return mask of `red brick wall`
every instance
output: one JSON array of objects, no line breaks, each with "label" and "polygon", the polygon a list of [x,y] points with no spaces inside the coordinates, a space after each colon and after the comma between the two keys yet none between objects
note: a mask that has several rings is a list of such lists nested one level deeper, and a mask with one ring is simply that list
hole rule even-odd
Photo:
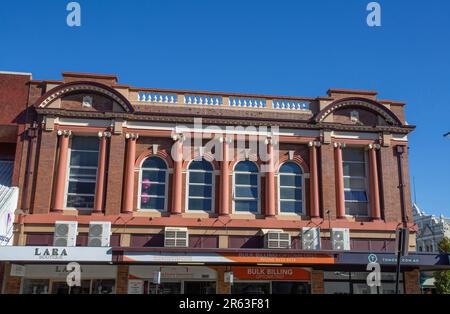
[{"label": "red brick wall", "polygon": [[110,150],[107,171],[106,197],[105,201],[106,215],[113,215],[120,214],[122,205],[122,195],[125,155],[125,137],[122,135],[113,135],[110,139]]}]

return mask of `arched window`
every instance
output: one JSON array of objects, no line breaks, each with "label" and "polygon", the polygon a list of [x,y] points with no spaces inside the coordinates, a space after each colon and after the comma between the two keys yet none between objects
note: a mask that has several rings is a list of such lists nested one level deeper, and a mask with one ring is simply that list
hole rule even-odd
[{"label": "arched window", "polygon": [[302,170],[299,165],[293,162],[287,162],[282,164],[279,170],[279,213],[295,213],[299,214],[303,213],[303,183]]},{"label": "arched window", "polygon": [[241,161],[236,164],[234,171],[234,188],[233,192],[234,210],[236,212],[246,212],[257,213],[259,210],[259,171],[258,167],[254,162],[248,161]]},{"label": "arched window", "polygon": [[150,157],[145,159],[141,167],[139,190],[139,199],[140,209],[147,209],[163,211],[167,209],[167,187],[168,169],[165,161],[158,157]]},{"label": "arched window", "polygon": [[188,185],[187,202],[187,210],[194,211],[203,211],[210,212],[214,210],[213,206],[214,202],[214,178],[213,167],[210,162],[203,160],[199,161],[193,160],[190,164],[188,168],[187,187]]}]

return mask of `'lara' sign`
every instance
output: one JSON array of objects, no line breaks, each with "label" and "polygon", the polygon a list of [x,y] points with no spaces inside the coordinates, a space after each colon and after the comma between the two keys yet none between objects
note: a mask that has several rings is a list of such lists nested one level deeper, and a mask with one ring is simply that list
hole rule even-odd
[{"label": "'lara' sign", "polygon": [[52,259],[56,260],[63,259],[68,256],[67,250],[64,248],[44,248],[46,249],[39,248],[35,248],[34,255],[40,259]]}]

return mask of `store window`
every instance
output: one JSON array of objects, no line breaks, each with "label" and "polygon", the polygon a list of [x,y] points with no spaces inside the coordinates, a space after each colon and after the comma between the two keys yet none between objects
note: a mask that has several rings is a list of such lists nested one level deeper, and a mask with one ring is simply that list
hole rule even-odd
[{"label": "store window", "polygon": [[214,281],[185,281],[184,284],[184,294],[216,294],[216,282]]},{"label": "store window", "polygon": [[[325,294],[395,294],[396,277],[396,273],[381,273],[381,286],[368,287],[367,280],[368,272],[341,272],[337,271],[335,272],[324,272],[324,286]],[[400,293],[403,293],[404,289],[403,282],[403,274],[401,274],[399,288]]]},{"label": "store window", "polygon": [[94,137],[86,137],[74,136],[71,142],[67,189],[66,198],[66,207],[70,208],[85,209],[92,209],[94,205],[95,191],[98,165],[99,139]]},{"label": "store window", "polygon": [[367,156],[366,151],[362,148],[345,148],[343,151],[343,165],[344,183],[345,205],[346,214],[353,216],[368,216],[368,197],[367,188],[368,184],[367,181],[368,177],[367,162]]},{"label": "store window", "polygon": [[193,160],[188,167],[188,193],[187,208],[191,211],[202,211],[209,212],[214,211],[213,204],[214,206],[214,199],[213,195],[214,191],[214,176],[213,167],[211,163],[205,160],[197,161]]},{"label": "store window", "polygon": [[235,282],[232,286],[231,293],[234,294],[270,294],[270,282]]},{"label": "store window", "polygon": [[272,294],[310,294],[311,292],[310,284],[308,282],[280,281],[273,281],[272,284]]},{"label": "store window", "polygon": [[248,161],[241,161],[236,164],[234,171],[234,188],[233,192],[234,210],[236,212],[244,212],[257,213],[259,210],[259,171],[258,167],[254,162]]},{"label": "store window", "polygon": [[50,281],[45,279],[24,279],[22,289],[22,294],[47,294],[49,293]]},{"label": "store window", "polygon": [[144,293],[147,294],[181,294],[181,282],[164,282],[158,285],[153,283],[149,281],[146,281],[145,284],[144,289]]},{"label": "store window", "polygon": [[139,190],[139,209],[165,211],[167,208],[167,192],[168,170],[165,161],[158,157],[150,157],[145,159],[141,167]]},{"label": "store window", "polygon": [[296,163],[292,162],[287,162],[282,164],[279,170],[279,213],[295,213],[299,214],[303,213],[303,198],[302,185],[303,187],[302,169]]}]

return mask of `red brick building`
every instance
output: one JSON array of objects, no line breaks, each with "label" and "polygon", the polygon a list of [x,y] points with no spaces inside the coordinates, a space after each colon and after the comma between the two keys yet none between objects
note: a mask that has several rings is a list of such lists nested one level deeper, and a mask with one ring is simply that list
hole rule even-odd
[{"label": "red brick building", "polygon": [[[403,225],[411,229],[410,250],[415,252],[414,229],[411,214],[408,162],[408,134],[415,129],[405,121],[404,103],[377,99],[377,92],[330,89],[326,96],[311,98],[138,88],[120,84],[116,76],[64,72],[62,80],[36,81],[24,75],[0,75],[0,106],[8,115],[0,117],[0,134],[9,140],[0,153],[15,157],[14,182],[20,189],[19,207],[16,218],[15,245],[8,254],[3,291],[7,293],[95,293],[99,292],[132,293],[188,293],[192,292],[211,293],[366,293],[374,290],[366,285],[366,267],[368,255],[378,260],[384,272],[382,285],[375,292],[392,293],[396,229]],[[415,260],[404,261],[401,288],[406,293],[418,293],[418,268],[425,262],[418,254]],[[83,269],[81,289],[69,288],[65,283],[64,261],[79,261]],[[160,285],[153,284],[153,277],[161,275]],[[8,126],[12,121],[18,121],[18,126]]]}]

